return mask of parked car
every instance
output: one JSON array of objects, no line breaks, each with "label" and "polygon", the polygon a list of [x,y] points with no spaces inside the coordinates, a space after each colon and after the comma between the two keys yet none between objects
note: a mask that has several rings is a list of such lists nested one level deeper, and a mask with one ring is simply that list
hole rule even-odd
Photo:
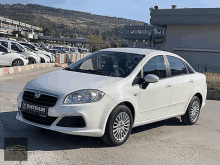
[{"label": "parked car", "polygon": [[31,81],[27,84],[19,95],[17,101],[18,108],[17,119],[28,124],[47,129],[74,135],[79,135],[101,137],[102,141],[112,146],[122,145],[128,138],[132,128],[142,125],[178,116],[180,116],[184,124],[191,125],[195,124],[198,120],[201,108],[205,105],[207,91],[206,78],[204,74],[196,72],[184,59],[175,54],[163,51],[133,48],[110,48],[95,52],[74,63],[63,69],[45,74]]},{"label": "parked car", "polygon": [[37,55],[40,59],[40,63],[50,63],[50,58],[47,56],[43,54],[39,53],[39,52],[29,48],[29,47],[23,45],[24,48],[25,46],[25,48],[29,53],[33,53]]},{"label": "parked car", "polygon": [[40,57],[34,53],[27,50],[24,46],[17,42],[12,40],[6,39],[0,39],[0,44],[4,46],[9,50],[13,52],[15,52],[23,55],[28,58],[29,62],[29,64],[40,63]]},{"label": "parked car", "polygon": [[53,45],[53,48],[51,49],[55,49],[60,50],[66,53],[78,53],[78,49],[76,47],[72,47],[68,45]]},{"label": "parked car", "polygon": [[62,53],[66,53],[64,51],[57,49],[50,49],[50,52],[54,54],[59,53],[64,54]]},{"label": "parked car", "polygon": [[90,53],[89,49],[81,48],[79,48],[79,52],[82,53]]},{"label": "parked car", "polygon": [[0,46],[0,66],[21,66],[26,65],[28,64],[28,60],[27,57],[24,56],[24,55],[13,52],[5,47],[1,45]]},{"label": "parked car", "polygon": [[30,43],[26,42],[20,42],[20,44],[21,44],[28,47],[33,50],[39,53],[40,54],[46,55],[46,56],[50,58],[50,62],[55,62],[55,58],[52,54],[48,52],[38,48]]}]

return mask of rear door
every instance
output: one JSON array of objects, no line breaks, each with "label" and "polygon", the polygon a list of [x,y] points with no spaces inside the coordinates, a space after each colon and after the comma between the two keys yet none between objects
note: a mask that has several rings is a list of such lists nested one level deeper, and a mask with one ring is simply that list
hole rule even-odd
[{"label": "rear door", "polygon": [[190,74],[185,65],[181,59],[175,56],[167,55],[167,60],[169,65],[168,65],[170,69],[170,78],[172,85],[172,91],[169,109],[168,110],[168,115],[179,114],[177,113],[182,113],[184,112],[193,91],[194,87],[194,78],[192,74]]}]

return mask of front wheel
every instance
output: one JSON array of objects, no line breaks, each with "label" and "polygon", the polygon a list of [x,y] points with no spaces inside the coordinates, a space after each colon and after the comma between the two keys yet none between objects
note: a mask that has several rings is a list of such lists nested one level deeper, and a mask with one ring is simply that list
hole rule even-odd
[{"label": "front wheel", "polygon": [[105,143],[111,146],[118,146],[124,143],[125,143],[129,136],[130,135],[133,123],[133,119],[132,114],[130,110],[127,106],[123,105],[118,105],[112,112],[109,117],[107,123],[105,131],[105,133],[102,137],[101,140]]},{"label": "front wheel", "polygon": [[45,63],[45,59],[41,57],[41,63]]},{"label": "front wheel", "polygon": [[36,60],[33,58],[29,58],[28,61],[29,59],[29,63],[27,64],[32,64],[36,63]]},{"label": "front wheel", "polygon": [[199,117],[201,105],[200,107],[200,101],[198,97],[196,96],[194,96],[190,102],[188,107],[186,113],[182,116],[181,117],[182,122],[187,125],[192,125],[196,123]]}]

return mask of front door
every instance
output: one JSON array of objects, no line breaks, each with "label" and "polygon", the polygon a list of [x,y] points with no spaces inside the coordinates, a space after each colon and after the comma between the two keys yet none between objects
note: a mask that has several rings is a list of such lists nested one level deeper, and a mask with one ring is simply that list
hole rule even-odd
[{"label": "front door", "polygon": [[143,67],[143,76],[145,76],[148,74],[153,74],[159,77],[159,81],[155,83],[150,83],[145,90],[141,88],[140,92],[139,111],[139,117],[138,122],[143,122],[149,120],[151,120],[166,116],[167,114],[168,109],[171,95],[171,81],[168,77],[167,79],[167,74],[164,59],[162,55],[158,55],[151,58]]}]

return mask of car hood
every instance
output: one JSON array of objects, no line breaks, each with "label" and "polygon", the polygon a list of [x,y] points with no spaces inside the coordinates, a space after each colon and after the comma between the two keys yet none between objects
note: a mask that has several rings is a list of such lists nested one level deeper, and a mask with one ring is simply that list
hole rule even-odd
[{"label": "car hood", "polygon": [[39,50],[37,51],[42,54],[51,56],[51,53],[45,51]]},{"label": "car hood", "polygon": [[60,95],[60,96],[64,96],[70,93],[78,90],[87,89],[98,89],[101,87],[120,80],[124,78],[114,77],[104,76],[91,74],[76,72],[64,70],[60,70],[52,72],[40,76],[37,78],[31,81],[25,88],[43,91]]},{"label": "car hood", "polygon": [[26,51],[27,56],[28,55],[37,57],[37,54],[33,52],[29,51]]}]

